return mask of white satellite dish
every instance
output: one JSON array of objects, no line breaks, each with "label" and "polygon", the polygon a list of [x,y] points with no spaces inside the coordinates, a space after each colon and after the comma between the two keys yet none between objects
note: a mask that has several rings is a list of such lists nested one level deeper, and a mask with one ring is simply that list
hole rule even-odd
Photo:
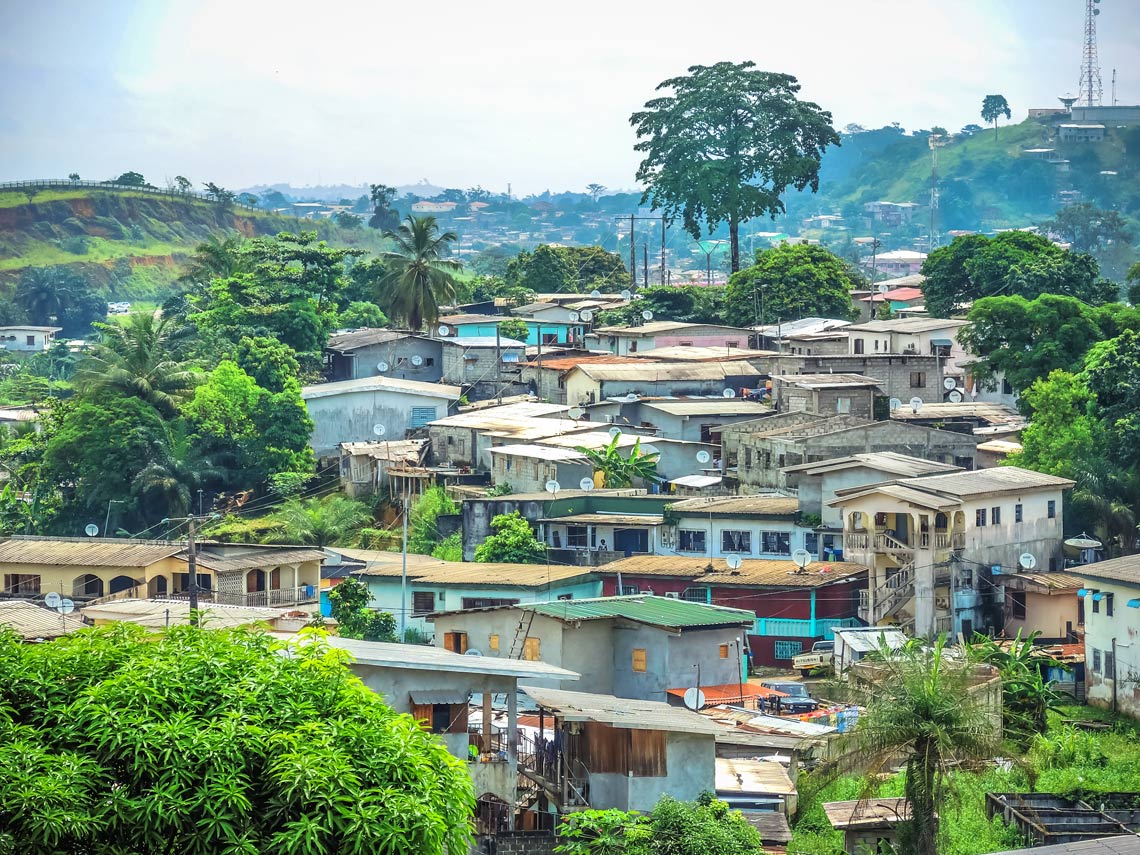
[{"label": "white satellite dish", "polygon": [[63,615],[71,614],[75,609],[75,605],[73,601],[65,598],[61,600],[56,609],[59,612]]},{"label": "white satellite dish", "polygon": [[616,426],[609,428],[608,432],[609,436],[614,437],[621,434],[622,432],[620,428]]},{"label": "white satellite dish", "polygon": [[728,399],[734,398],[736,395],[735,389],[727,388],[722,391],[722,397]]},{"label": "white satellite dish", "polygon": [[413,366],[418,367],[423,364],[423,358],[420,354],[415,354],[411,356],[410,362]]},{"label": "white satellite dish", "polygon": [[882,295],[887,293],[891,289],[888,285],[884,283],[877,286],[878,293]]},{"label": "white satellite dish", "polygon": [[629,289],[623,289],[620,293],[621,298],[627,301],[631,299],[632,293]]},{"label": "white satellite dish", "polygon": [[726,558],[726,564],[729,569],[735,570],[740,568],[743,562],[741,557],[737,555],[731,555]]},{"label": "white satellite dish", "polygon": [[921,398],[916,396],[910,399],[909,404],[913,412],[917,414],[921,408],[924,402]]},{"label": "white satellite dish", "polygon": [[962,394],[959,390],[955,389],[950,392],[948,398],[951,403],[957,404],[962,402],[963,398]]},{"label": "white satellite dish", "polygon": [[594,315],[591,310],[585,310],[580,313],[580,319],[585,322],[592,322]]},{"label": "white satellite dish", "polygon": [[376,366],[378,373],[384,373],[388,371],[390,366],[386,361],[379,361]]},{"label": "white satellite dish", "polygon": [[957,383],[954,377],[945,377],[943,383],[944,389],[948,391],[956,388]]},{"label": "white satellite dish", "polygon": [[570,419],[575,420],[581,419],[584,414],[584,410],[579,407],[573,407],[568,410],[567,414]]},{"label": "white satellite dish", "polygon": [[58,592],[49,592],[44,599],[45,605],[50,608],[55,609],[59,606],[63,598]]},{"label": "white satellite dish", "polygon": [[683,697],[683,700],[686,707],[694,711],[698,711],[704,707],[706,702],[706,698],[705,693],[696,687],[693,687],[686,690]]},{"label": "white satellite dish", "polygon": [[601,297],[601,293],[599,290],[595,289],[591,291],[590,295],[592,298],[596,298]]},{"label": "white satellite dish", "polygon": [[648,310],[641,311],[641,317],[646,321],[651,321],[653,318],[653,312]]},{"label": "white satellite dish", "polygon": [[812,554],[805,549],[797,549],[792,554],[792,561],[801,569],[805,568],[811,561]]},{"label": "white satellite dish", "polygon": [[580,320],[580,316],[579,312],[575,311],[571,311],[569,314],[569,320],[572,322],[576,322]]},{"label": "white satellite dish", "polygon": [[97,525],[93,523],[89,523],[85,528],[85,532],[88,537],[95,537],[99,533],[99,529]]},{"label": "white satellite dish", "polygon": [[590,478],[584,478],[579,482],[579,486],[582,491],[588,492],[593,490],[595,486],[593,480]]},{"label": "white satellite dish", "polygon": [[482,652],[478,649],[474,648],[468,648],[464,655],[480,657],[483,656]]},{"label": "white satellite dish", "polygon": [[711,458],[710,453],[706,450],[699,450],[696,454],[696,459],[698,463],[704,464],[709,462]]},{"label": "white satellite dish", "polygon": [[445,337],[449,335],[449,328],[445,325],[441,325],[437,331],[441,337]]},{"label": "white satellite dish", "polygon": [[650,445],[644,445],[640,447],[640,449],[642,454],[650,455],[651,454],[659,454],[659,449],[654,446]]},{"label": "white satellite dish", "polygon": [[556,494],[560,489],[560,485],[558,481],[551,479],[553,480],[548,480],[545,484],[546,491],[552,494]]},{"label": "white satellite dish", "polygon": [[901,399],[897,398],[890,398],[889,403],[889,408],[892,413],[902,408],[902,403]]},{"label": "white satellite dish", "polygon": [[383,436],[386,432],[386,427],[382,424],[378,423],[373,425],[372,432],[377,436]]},{"label": "white satellite dish", "polygon": [[1037,561],[1035,557],[1032,553],[1026,552],[1020,555],[1018,561],[1020,567],[1025,570],[1030,571],[1036,567]]}]

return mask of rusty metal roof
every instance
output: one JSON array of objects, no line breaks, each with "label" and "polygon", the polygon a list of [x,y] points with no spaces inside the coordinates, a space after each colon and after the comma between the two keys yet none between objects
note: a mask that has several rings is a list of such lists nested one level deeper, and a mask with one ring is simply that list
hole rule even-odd
[{"label": "rusty metal roof", "polygon": [[835,829],[891,827],[896,823],[910,819],[910,805],[906,798],[887,798],[885,799],[865,799],[823,803],[823,810]]},{"label": "rusty metal roof", "polygon": [[780,588],[812,588],[843,581],[867,572],[866,566],[850,562],[813,561],[802,570],[792,560],[743,559],[740,569],[730,569],[724,558],[712,558],[645,555],[627,558],[595,568],[594,572],[600,575],[657,576],[683,579],[710,585],[775,587]]},{"label": "rusty metal roof", "polygon": [[683,515],[737,516],[741,515],[786,516],[796,515],[799,504],[798,498],[769,495],[745,495],[743,496],[709,497],[699,497],[681,500],[671,504],[671,510]]},{"label": "rusty metal roof", "polygon": [[672,706],[664,702],[623,698],[606,695],[567,691],[520,685],[521,690],[534,700],[540,707],[550,711],[565,721],[587,721],[607,724],[617,728],[689,733],[716,736],[725,732],[726,728],[707,718],[685,708]]},{"label": "rusty metal roof", "polygon": [[[324,561],[326,554],[322,549],[313,547],[284,547],[266,548],[251,547],[236,554],[225,555],[210,551],[208,547],[199,549],[197,560],[199,566],[216,572],[239,571],[270,568],[276,565]],[[187,560],[185,555],[179,554],[178,558],[183,561]],[[230,546],[227,551],[231,551],[235,548]]]}]

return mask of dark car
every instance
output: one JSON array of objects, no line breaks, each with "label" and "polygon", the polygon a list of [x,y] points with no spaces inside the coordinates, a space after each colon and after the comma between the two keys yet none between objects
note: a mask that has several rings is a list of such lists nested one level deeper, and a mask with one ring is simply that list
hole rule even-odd
[{"label": "dark car", "polygon": [[[795,681],[767,680],[761,683],[762,687],[779,692],[787,696],[779,699],[779,711],[782,713],[801,714],[815,711],[819,705],[810,695],[805,685]],[[768,702],[769,712],[775,711],[776,705],[773,700]]]}]

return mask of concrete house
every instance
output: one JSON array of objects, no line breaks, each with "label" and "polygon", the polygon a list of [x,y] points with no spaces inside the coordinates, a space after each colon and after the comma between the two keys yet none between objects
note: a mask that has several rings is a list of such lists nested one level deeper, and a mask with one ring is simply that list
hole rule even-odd
[{"label": "concrete house", "polygon": [[370,441],[378,439],[377,425],[384,427],[382,435],[394,439],[404,439],[409,430],[425,427],[432,422],[447,415],[461,395],[462,390],[457,386],[398,379],[386,376],[376,376],[309,386],[302,388],[302,398],[314,423],[314,430],[310,443],[319,459],[337,456],[340,443]]},{"label": "concrete house", "polygon": [[442,381],[446,383],[464,387],[470,400],[483,400],[501,395],[505,389],[520,381],[521,368],[526,359],[526,346],[524,342],[500,336],[497,340],[493,335],[480,337],[462,336],[441,339],[442,355]]},{"label": "concrete house", "polygon": [[1083,602],[1077,592],[1088,584],[1077,576],[1067,572],[1036,572],[1015,568],[1016,572],[995,574],[995,581],[1001,585],[1004,595],[1003,622],[1002,629],[1006,637],[1015,637],[1019,632],[1025,638],[1035,631],[1040,632],[1039,644],[1070,644],[1076,641],[1078,632],[1084,623]]},{"label": "concrete house", "polygon": [[873,419],[875,412],[874,399],[882,395],[879,380],[856,374],[791,374],[771,377],[776,409],[781,412],[804,411],[819,414],[850,415],[865,419]]},{"label": "concrete house", "polygon": [[534,441],[543,438],[593,429],[594,425],[580,423],[563,417],[567,409],[565,405],[528,401],[500,405],[468,408],[449,416],[437,418],[428,424],[428,435],[431,440],[432,460],[438,464],[449,463],[453,465],[487,471],[491,468],[490,448],[494,445]]},{"label": "concrete house", "polygon": [[648,595],[631,596],[552,600],[544,603],[495,606],[433,615],[436,639],[456,639],[486,655],[542,661],[582,674],[575,688],[627,698],[664,699],[667,689],[695,685],[698,678],[705,685],[735,684],[743,674],[741,657],[747,652],[743,634],[754,624],[754,616],[747,611]]},{"label": "concrete house", "polygon": [[870,583],[859,613],[870,624],[896,623],[915,635],[929,638],[941,632],[970,636],[975,629],[998,625],[1001,602],[993,604],[991,592],[999,589],[990,568],[1018,568],[1021,554],[1032,553],[1039,568],[1060,569],[1062,532],[1062,493],[1075,482],[1014,467],[999,468],[915,477],[837,491],[831,506],[842,510],[844,557],[872,568]]},{"label": "concrete house", "polygon": [[797,320],[751,327],[757,347],[785,352],[789,346],[789,337],[817,333],[828,333],[850,327],[850,321],[825,318],[809,317]]},{"label": "concrete house", "polygon": [[588,345],[620,355],[624,355],[654,348],[677,346],[704,346],[746,348],[750,346],[751,330],[727,326],[671,321],[649,321],[639,326],[627,327],[618,326],[597,328],[586,336]]},{"label": "concrete house", "polygon": [[670,524],[664,533],[665,543],[657,554],[668,555],[701,556],[721,558],[733,555],[741,557],[788,558],[798,549],[807,549],[814,557],[819,551],[818,537],[812,529],[798,525],[798,499],[789,497],[770,495],[742,495],[685,499],[669,505],[667,513]]},{"label": "concrete house", "polygon": [[771,408],[759,402],[738,397],[728,398],[719,395],[707,398],[689,398],[674,400],[647,400],[638,402],[633,420],[639,423],[652,425],[663,437],[707,444],[714,442],[714,430],[723,426],[764,416],[772,412]]},{"label": "concrete house", "polygon": [[60,332],[62,328],[45,326],[13,325],[15,326],[0,326],[0,348],[12,354],[32,354],[47,351],[54,342],[56,333]]},{"label": "concrete house", "polygon": [[888,320],[875,320],[848,327],[850,351],[852,355],[881,353],[925,355],[939,356],[945,359],[945,373],[957,376],[965,375],[961,364],[972,358],[958,341],[957,337],[962,327],[967,326],[969,322],[962,320],[914,317]]},{"label": "concrete house", "polygon": [[442,356],[440,340],[404,331],[369,328],[331,334],[325,350],[325,373],[329,381],[351,380],[380,375],[401,379],[433,383],[442,378]]},{"label": "concrete house", "polygon": [[783,354],[767,362],[773,375],[818,374],[856,374],[877,378],[882,395],[891,398],[897,398],[905,404],[915,397],[930,403],[942,403],[950,393],[944,386],[944,365],[946,360],[939,356],[911,354],[849,354],[846,339],[841,354]]},{"label": "concrete house", "polygon": [[611,398],[627,396],[649,397],[672,396],[722,396],[727,388],[738,394],[743,389],[753,389],[762,384],[765,373],[747,360],[719,363],[638,362],[630,363],[580,363],[564,375],[566,402],[572,406],[583,406]]},{"label": "concrete house", "polygon": [[533,493],[543,490],[550,481],[557,482],[559,486],[577,487],[583,480],[593,481],[593,466],[584,454],[572,449],[532,444],[499,445],[490,449],[492,483],[497,486],[510,485],[512,492]]},{"label": "concrete house", "polygon": [[544,400],[559,404],[567,404],[567,397],[565,379],[567,374],[578,365],[635,361],[634,357],[620,357],[613,355],[549,356],[540,357],[536,354],[534,359],[526,363],[522,368],[521,381],[528,385],[536,396]]},{"label": "concrete house", "polygon": [[1074,568],[1074,574],[1085,580],[1086,585],[1077,592],[1083,606],[1085,631],[1086,695],[1089,703],[1140,718],[1140,598],[1140,555],[1132,555]]},{"label": "concrete house", "polygon": [[[581,323],[557,321],[552,319],[541,321],[523,317],[529,327],[525,345],[549,345],[578,343],[582,341],[585,328]],[[439,317],[439,325],[447,329],[447,337],[481,337],[494,339],[500,323],[507,319],[503,316],[462,314]]]}]

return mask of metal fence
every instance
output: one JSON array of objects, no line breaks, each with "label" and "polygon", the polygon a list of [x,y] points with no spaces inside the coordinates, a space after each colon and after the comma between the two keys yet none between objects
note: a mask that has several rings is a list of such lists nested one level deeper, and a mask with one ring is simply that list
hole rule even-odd
[{"label": "metal fence", "polygon": [[[191,199],[219,204],[218,200],[204,193],[195,191],[183,192],[173,188],[162,188],[151,186],[129,185],[117,184],[113,182],[83,181],[73,181],[66,179],[35,179],[22,181],[0,183],[0,192],[11,191],[25,191],[29,189],[44,190],[50,189],[67,190],[84,188],[95,189],[138,192],[162,196],[175,200],[182,199]],[[239,202],[235,199],[227,204],[232,207],[264,213],[262,209]]]}]

